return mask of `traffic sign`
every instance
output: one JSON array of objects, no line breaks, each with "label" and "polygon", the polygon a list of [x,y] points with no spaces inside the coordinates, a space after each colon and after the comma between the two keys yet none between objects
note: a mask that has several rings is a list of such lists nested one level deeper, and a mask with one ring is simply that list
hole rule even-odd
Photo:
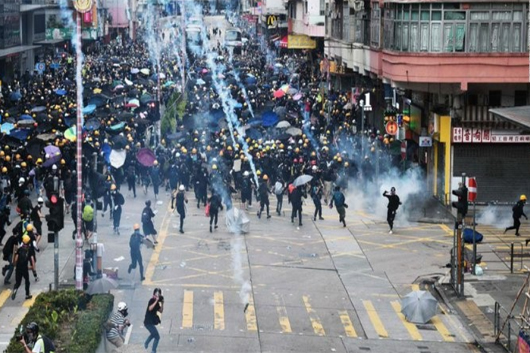
[{"label": "traffic sign", "polygon": [[405,160],[406,158],[407,147],[407,143],[406,141],[402,141],[401,144],[401,156],[402,160]]},{"label": "traffic sign", "polygon": [[475,177],[472,177],[468,178],[468,201],[473,202],[476,200],[477,194],[477,185]]},{"label": "traffic sign", "polygon": [[398,130],[398,124],[394,121],[390,121],[386,123],[385,128],[387,134],[394,136],[397,134]]}]

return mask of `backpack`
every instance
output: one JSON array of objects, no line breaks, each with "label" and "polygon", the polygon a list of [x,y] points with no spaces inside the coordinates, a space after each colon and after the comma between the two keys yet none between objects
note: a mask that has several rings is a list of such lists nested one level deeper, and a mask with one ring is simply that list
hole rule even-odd
[{"label": "backpack", "polygon": [[94,212],[93,207],[89,205],[85,205],[84,209],[83,207],[82,217],[83,221],[88,222],[92,221],[94,216]]},{"label": "backpack", "polygon": [[146,211],[145,210],[142,214],[142,220],[141,218],[142,223],[146,223],[151,221],[151,217],[150,217],[148,212]]},{"label": "backpack", "polygon": [[117,193],[115,196],[115,201],[116,205],[120,205],[120,206],[124,204],[125,201],[123,195],[121,193]]},{"label": "backpack", "polygon": [[56,349],[52,341],[47,337],[43,335],[41,335],[44,345],[44,349],[45,353],[48,353],[55,352]]},{"label": "backpack", "polygon": [[9,237],[4,246],[2,251],[3,253],[3,259],[4,261],[8,261],[9,258],[12,254],[14,245],[15,245],[16,241],[16,237],[13,235]]},{"label": "backpack", "polygon": [[18,251],[17,267],[18,266],[22,264],[26,264],[24,265],[27,266],[29,261],[29,248],[25,247],[20,247]]}]

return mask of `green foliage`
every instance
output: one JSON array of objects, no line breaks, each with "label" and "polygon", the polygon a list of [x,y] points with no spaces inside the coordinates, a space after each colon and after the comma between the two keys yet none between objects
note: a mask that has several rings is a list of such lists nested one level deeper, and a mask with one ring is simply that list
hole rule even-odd
[{"label": "green foliage", "polygon": [[[71,289],[53,291],[42,293],[36,298],[35,302],[19,325],[14,329],[15,335],[21,325],[25,328],[29,322],[38,322],[40,332],[56,342],[57,352],[76,352],[91,353],[96,351],[101,335],[101,327],[112,309],[113,295],[106,294],[90,297],[83,292]],[[24,353],[23,347],[16,339],[14,334],[5,353]],[[68,345],[84,347],[80,350],[69,347],[61,347],[61,343],[57,341],[65,337],[72,338]],[[72,324],[76,326],[74,332],[70,332]],[[97,336],[97,342],[94,343],[94,336]],[[87,348],[92,346],[96,346],[91,350]],[[83,336],[78,334],[82,332]]]},{"label": "green foliage", "polygon": [[76,321],[75,327],[70,345],[65,350],[70,353],[92,353],[96,351],[100,343],[103,326],[112,310],[114,298],[112,294],[101,294],[93,297],[85,311],[80,312]]},{"label": "green foliage", "polygon": [[169,99],[166,105],[166,109],[162,118],[161,123],[161,132],[163,136],[174,133],[177,125],[177,119],[183,117],[186,106],[186,96],[181,97],[181,95],[179,92],[175,92]]}]

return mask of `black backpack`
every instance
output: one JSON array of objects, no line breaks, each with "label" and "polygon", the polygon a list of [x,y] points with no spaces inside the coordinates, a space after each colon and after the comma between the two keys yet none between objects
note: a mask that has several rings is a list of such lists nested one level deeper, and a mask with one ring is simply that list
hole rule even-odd
[{"label": "black backpack", "polygon": [[2,251],[3,253],[3,259],[4,261],[8,261],[9,257],[12,256],[13,248],[16,242],[16,237],[13,235],[9,237],[4,246]]},{"label": "black backpack", "polygon": [[45,353],[48,353],[55,352],[56,349],[52,341],[47,337],[43,335],[41,335],[44,345],[44,349]]},{"label": "black backpack", "polygon": [[24,266],[28,266],[29,258],[29,248],[23,246],[19,248],[17,254],[18,252],[17,266],[21,265]]}]

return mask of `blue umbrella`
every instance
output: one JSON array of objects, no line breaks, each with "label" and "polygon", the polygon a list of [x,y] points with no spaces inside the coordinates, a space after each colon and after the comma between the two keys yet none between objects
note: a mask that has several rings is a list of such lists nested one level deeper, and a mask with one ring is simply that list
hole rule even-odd
[{"label": "blue umbrella", "polygon": [[264,113],[263,114],[262,116],[263,126],[268,127],[275,125],[279,120],[279,115],[272,111],[269,111]]},{"label": "blue umbrella", "polygon": [[96,105],[92,104],[90,104],[85,107],[84,107],[82,112],[84,113],[82,114],[88,114],[86,115],[93,113],[95,111],[96,107]]},{"label": "blue umbrella", "polygon": [[5,123],[1,125],[0,132],[7,134],[9,134],[11,130],[15,129],[14,128],[14,124],[10,123]]},{"label": "blue umbrella", "polygon": [[254,119],[250,119],[247,123],[248,125],[253,126],[258,126],[262,125],[263,122],[262,121],[260,118],[252,118]]},{"label": "blue umbrella", "polygon": [[66,95],[67,91],[63,89],[57,89],[55,92],[57,95],[62,96]]},{"label": "blue umbrella", "polygon": [[234,108],[242,108],[242,104],[238,102],[234,104]]},{"label": "blue umbrella", "polygon": [[53,69],[58,69],[60,66],[60,64],[56,63],[52,63],[51,65],[50,63],[50,68]]},{"label": "blue umbrella", "polygon": [[25,114],[20,116],[20,120],[30,120],[34,119],[29,115]]},{"label": "blue umbrella", "polygon": [[90,119],[85,123],[84,128],[87,130],[95,130],[99,128],[100,126],[100,122],[96,119]]},{"label": "blue umbrella", "polygon": [[262,137],[262,133],[256,129],[253,128],[245,130],[245,134],[248,138],[249,137],[254,140],[260,139]]},{"label": "blue umbrella", "polygon": [[18,129],[14,130],[11,130],[10,135],[12,137],[19,140],[24,140],[29,136],[30,132],[30,130],[28,129]]},{"label": "blue umbrella", "polygon": [[88,103],[88,105],[93,105],[97,107],[101,107],[101,106],[105,105],[105,99],[101,96],[94,96],[92,97],[91,97]]},{"label": "blue umbrella", "polygon": [[257,82],[257,78],[253,76],[249,76],[245,79],[245,83],[250,85],[252,84],[256,84]]},{"label": "blue umbrella", "polygon": [[115,131],[118,130],[123,129],[125,127],[125,123],[124,122],[120,122],[122,123],[116,124],[111,126],[110,129]]},{"label": "blue umbrella", "polygon": [[12,101],[17,101],[21,99],[22,97],[21,93],[17,91],[13,92],[11,92],[9,96],[9,99]]},{"label": "blue umbrella", "polygon": [[109,165],[110,163],[110,154],[112,150],[111,146],[107,143],[104,143],[101,148],[101,150],[103,153],[105,160]]}]

